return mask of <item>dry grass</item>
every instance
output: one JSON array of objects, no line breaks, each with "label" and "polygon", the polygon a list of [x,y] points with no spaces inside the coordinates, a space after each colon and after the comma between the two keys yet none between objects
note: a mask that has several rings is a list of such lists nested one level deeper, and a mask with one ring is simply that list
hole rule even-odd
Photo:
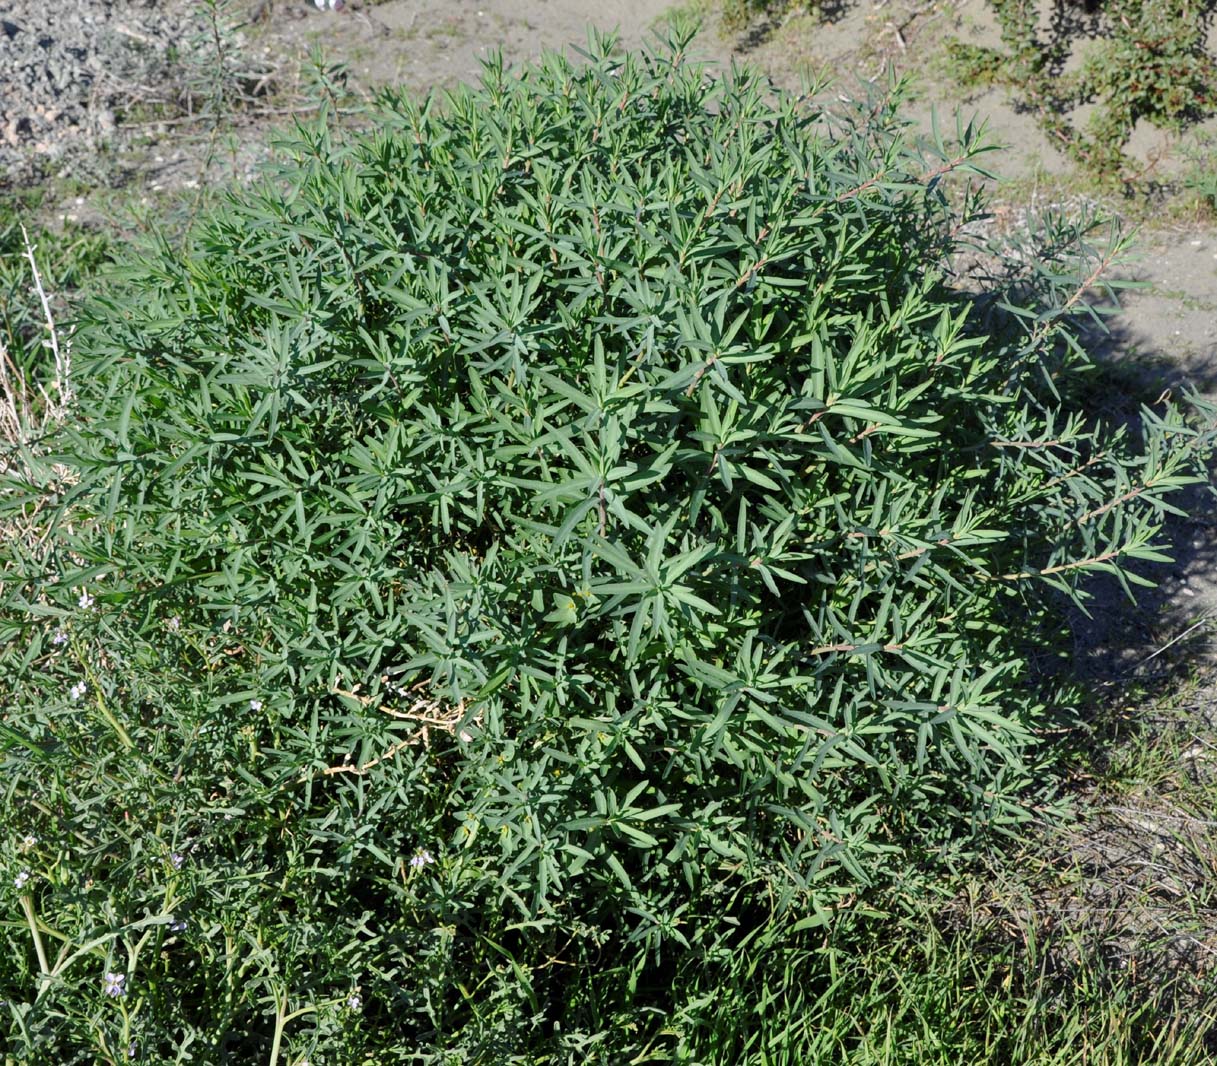
[{"label": "dry grass", "polygon": [[24,246],[33,288],[42,310],[45,334],[38,349],[50,355],[49,386],[44,386],[41,381],[30,382],[21,366],[12,358],[4,340],[0,339],[0,464],[0,473],[15,478],[20,485],[37,490],[32,494],[32,502],[24,508],[19,521],[6,521],[0,525],[0,539],[21,538],[33,545],[44,542],[45,535],[40,518],[46,501],[58,488],[72,480],[71,472],[59,463],[44,469],[37,461],[41,442],[52,429],[66,418],[74,401],[71,367],[71,340],[61,337],[36,256],[37,249],[22,226]]},{"label": "dry grass", "polygon": [[36,249],[29,239],[27,231],[21,227],[34,290],[40,302],[45,320],[46,335],[42,344],[52,354],[53,372],[49,390],[39,383],[32,389],[20,367],[11,359],[7,348],[0,338],[0,436],[6,443],[26,448],[43,435],[51,425],[62,421],[72,403],[70,339],[61,345],[48,294],[45,289],[35,256]]}]

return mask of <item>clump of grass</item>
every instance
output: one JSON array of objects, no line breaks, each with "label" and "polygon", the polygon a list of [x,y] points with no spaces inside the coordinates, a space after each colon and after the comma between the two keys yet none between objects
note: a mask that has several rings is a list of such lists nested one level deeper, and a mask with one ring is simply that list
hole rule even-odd
[{"label": "clump of grass", "polygon": [[1059,942],[1068,932],[1015,924],[1025,910],[998,913],[991,907],[993,891],[976,882],[968,895],[950,904],[909,898],[900,917],[855,919],[825,939],[779,933],[740,956],[690,975],[679,985],[689,997],[669,1025],[660,1061],[768,1066],[953,1066],[958,1063],[1119,1066],[1136,1063],[1189,1066],[1210,1061],[1217,1016],[1209,1003],[1174,999],[1171,988],[1156,988],[1097,952],[1062,966]]},{"label": "clump of grass", "polygon": [[940,69],[958,83],[967,88],[984,88],[1005,82],[1008,66],[1007,58],[998,50],[973,44],[956,38],[949,38],[945,41],[943,53],[939,62]]},{"label": "clump of grass", "polygon": [[50,481],[38,481],[44,472],[34,457],[45,450],[46,441],[70,414],[74,400],[70,334],[57,324],[57,317],[69,309],[65,295],[85,284],[108,258],[108,239],[68,224],[58,232],[34,223],[33,238],[22,220],[37,218],[41,204],[39,196],[22,196],[0,202],[0,469],[31,493],[20,522],[5,524],[3,536],[34,536],[42,503],[70,473],[63,464],[53,464]]},{"label": "clump of grass", "polygon": [[1188,166],[1183,178],[1183,186],[1191,195],[1200,214],[1210,220],[1217,218],[1217,136],[1209,135],[1196,138],[1184,148]]},{"label": "clump of grass", "polygon": [[45,335],[41,342],[49,349],[51,366],[49,387],[37,381],[30,383],[19,361],[10,356],[7,342],[0,338],[0,437],[7,445],[24,448],[64,419],[72,402],[70,342],[61,344],[48,297],[39,272],[34,248],[23,226],[21,232],[35,292],[45,320]]},{"label": "clump of grass", "polygon": [[848,0],[720,0],[722,25],[726,30],[740,30],[757,18],[778,19],[787,19],[800,13],[804,13],[824,22],[831,22],[840,18],[849,5]]}]

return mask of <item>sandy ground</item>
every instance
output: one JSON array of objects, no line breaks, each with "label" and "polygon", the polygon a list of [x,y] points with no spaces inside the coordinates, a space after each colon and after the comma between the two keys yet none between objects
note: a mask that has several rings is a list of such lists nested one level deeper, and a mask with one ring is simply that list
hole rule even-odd
[{"label": "sandy ground", "polygon": [[509,64],[527,61],[547,49],[561,49],[586,42],[589,25],[619,33],[623,45],[634,49],[643,43],[651,26],[661,19],[669,5],[660,0],[458,0],[439,4],[405,0],[393,0],[353,12],[321,13],[302,8],[274,26],[269,36],[286,48],[317,44],[346,58],[361,85],[400,84],[420,91],[478,77],[478,60],[489,51],[500,48]]}]

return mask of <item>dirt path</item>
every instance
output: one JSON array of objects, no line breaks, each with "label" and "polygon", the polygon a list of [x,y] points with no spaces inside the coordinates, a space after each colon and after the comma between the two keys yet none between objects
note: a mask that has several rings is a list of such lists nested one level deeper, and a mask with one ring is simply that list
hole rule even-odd
[{"label": "dirt path", "polygon": [[304,5],[273,19],[261,40],[272,42],[280,52],[303,51],[315,44],[347,60],[360,87],[371,88],[384,84],[403,85],[420,91],[478,77],[478,58],[500,48],[509,63],[524,62],[549,49],[561,49],[585,42],[589,25],[620,34],[623,44],[632,49],[642,44],[649,28],[660,20],[670,5],[664,0],[617,0],[608,4],[594,0],[453,0],[443,3],[421,3],[416,0],[389,0],[376,6],[322,13]]}]

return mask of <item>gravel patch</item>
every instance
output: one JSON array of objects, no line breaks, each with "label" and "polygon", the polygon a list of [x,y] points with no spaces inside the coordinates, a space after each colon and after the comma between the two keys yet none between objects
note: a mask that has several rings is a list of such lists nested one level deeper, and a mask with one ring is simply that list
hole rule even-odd
[{"label": "gravel patch", "polygon": [[0,186],[19,186],[48,176],[88,178],[97,177],[103,165],[97,154],[116,145],[117,130],[124,116],[140,105],[165,108],[189,107],[193,90],[183,71],[205,77],[208,46],[214,70],[215,45],[209,41],[208,5],[187,0],[8,0],[0,6]]}]

